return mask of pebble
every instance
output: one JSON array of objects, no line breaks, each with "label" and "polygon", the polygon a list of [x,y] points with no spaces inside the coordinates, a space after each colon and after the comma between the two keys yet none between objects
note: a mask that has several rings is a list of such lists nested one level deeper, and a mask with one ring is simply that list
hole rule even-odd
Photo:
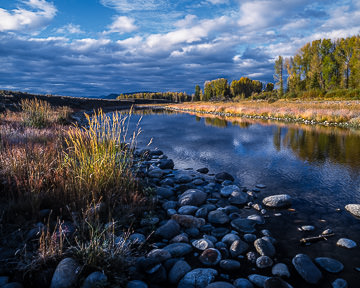
[{"label": "pebble", "polygon": [[285,277],[289,278],[290,277],[290,273],[288,268],[286,264],[282,263],[276,263],[272,268],[272,273],[274,276]]},{"label": "pebble", "polygon": [[270,278],[270,277],[265,276],[257,274],[252,274],[248,276],[248,279],[254,284],[259,287],[264,287],[265,283],[266,280]]},{"label": "pebble", "polygon": [[275,256],[276,250],[275,252],[275,248],[272,243],[261,238],[256,240],[255,239],[254,244],[255,248],[258,253],[263,256],[267,256],[271,257]]},{"label": "pebble", "polygon": [[238,218],[231,221],[231,225],[232,227],[240,232],[248,233],[252,233],[256,231],[256,230],[254,227],[256,223],[256,222],[250,219]]},{"label": "pebble", "polygon": [[353,215],[353,216],[360,217],[360,204],[349,204],[345,206],[345,209]]},{"label": "pebble", "polygon": [[51,281],[51,288],[63,288],[72,287],[76,284],[79,271],[79,266],[75,260],[71,258],[65,258],[58,264]]},{"label": "pebble", "polygon": [[255,186],[260,189],[262,189],[266,188],[266,185],[262,184],[256,184]]},{"label": "pebble", "polygon": [[234,283],[233,283],[236,288],[254,288],[253,284],[248,280],[244,278],[239,278],[235,280]]},{"label": "pebble", "polygon": [[192,249],[191,245],[190,245],[186,243],[172,243],[174,244],[170,244],[163,248],[164,250],[168,251],[171,255],[173,257],[182,257],[190,253],[191,253]]},{"label": "pebble", "polygon": [[255,234],[251,234],[247,233],[246,235],[245,233],[243,237],[246,242],[251,243],[255,241],[257,237],[256,236]]},{"label": "pebble", "polygon": [[231,233],[224,235],[221,241],[222,242],[229,246],[236,240],[238,240],[241,238],[238,235]]},{"label": "pebble", "polygon": [[207,268],[197,268],[187,273],[181,280],[177,288],[204,288],[212,282],[213,282],[218,273],[215,269]]},{"label": "pebble", "polygon": [[207,198],[207,194],[204,192],[198,189],[188,189],[190,190],[186,190],[183,194],[182,193],[178,201],[179,205],[182,206],[188,205],[195,206],[199,206],[205,203]]},{"label": "pebble", "polygon": [[214,178],[215,178],[215,181],[221,183],[226,180],[233,181],[234,181],[234,177],[228,173],[226,172],[220,172],[222,173],[217,173]]},{"label": "pebble", "polygon": [[347,288],[348,286],[347,281],[341,278],[340,278],[336,279],[336,280],[332,282],[332,288]]},{"label": "pebble", "polygon": [[227,198],[228,197],[235,191],[240,192],[240,188],[238,186],[234,185],[231,185],[223,187],[220,191],[220,195]]},{"label": "pebble", "polygon": [[203,251],[209,248],[214,248],[214,246],[213,242],[207,239],[199,239],[197,240],[196,240],[192,242],[192,246],[193,246],[198,249],[202,251]]},{"label": "pebble", "polygon": [[344,268],[344,265],[340,262],[334,259],[326,257],[319,257],[314,260],[319,266],[320,266],[327,271],[331,273],[337,273],[341,272]]},{"label": "pebble", "polygon": [[315,230],[315,227],[311,225],[305,225],[300,227],[302,231],[311,231]]},{"label": "pebble", "polygon": [[249,245],[245,242],[239,239],[240,240],[235,240],[231,245],[229,250],[232,257],[236,257],[242,254],[248,249]]},{"label": "pebble", "polygon": [[230,270],[235,270],[239,269],[241,265],[239,261],[234,260],[230,259],[225,259],[220,261],[220,267],[225,270],[232,271]]},{"label": "pebble", "polygon": [[195,213],[199,208],[196,206],[185,205],[185,206],[180,207],[178,211],[179,214],[186,215],[194,215]]},{"label": "pebble", "polygon": [[170,240],[172,238],[179,234],[180,234],[180,227],[178,223],[174,220],[168,220],[165,224],[161,226],[155,231],[155,235],[159,236],[162,238]]},{"label": "pebble", "polygon": [[199,218],[189,215],[184,215],[176,214],[171,216],[171,219],[176,221],[179,225],[185,228],[199,228],[205,224],[205,220],[203,218]]},{"label": "pebble", "polygon": [[85,279],[85,280],[82,286],[82,288],[98,288],[105,287],[107,284],[108,279],[106,275],[104,273],[97,271],[92,273]]},{"label": "pebble", "polygon": [[217,228],[216,228],[211,231],[211,235],[217,238],[218,238],[225,236],[228,232],[229,234],[229,229],[224,227],[219,227]]},{"label": "pebble", "polygon": [[191,271],[191,267],[187,262],[183,260],[180,260],[176,262],[171,269],[168,276],[170,283],[175,284],[176,284],[183,278],[185,274]]},{"label": "pebble", "polygon": [[223,225],[231,221],[227,214],[223,211],[218,209],[219,210],[216,210],[209,212],[208,217],[208,221],[213,224],[218,224]]},{"label": "pebble", "polygon": [[200,256],[199,259],[201,263],[207,266],[213,266],[217,265],[220,261],[221,259],[221,255],[220,251],[214,248],[209,248],[205,250],[204,250]]},{"label": "pebble", "polygon": [[287,194],[282,194],[278,195],[275,195],[269,196],[263,199],[263,204],[268,207],[275,208],[283,208],[291,205],[292,200],[290,196]]},{"label": "pebble", "polygon": [[291,288],[293,287],[282,279],[277,277],[273,277],[266,280],[263,287],[266,288]]},{"label": "pebble", "polygon": [[345,238],[341,238],[337,241],[336,245],[344,248],[351,249],[352,249],[356,247],[357,246],[356,242],[353,241],[353,240]]},{"label": "pebble", "polygon": [[267,268],[272,266],[273,264],[273,262],[271,258],[267,256],[261,256],[257,258],[256,262],[256,266],[261,269]]},{"label": "pebble", "polygon": [[198,172],[203,174],[207,174],[209,171],[209,169],[205,167],[204,168],[200,168],[196,170]]},{"label": "pebble", "polygon": [[236,288],[233,285],[227,282],[219,281],[215,282],[214,282],[207,286],[205,287],[208,288]]},{"label": "pebble", "polygon": [[311,260],[310,257],[304,254],[297,254],[292,260],[292,262],[295,268],[302,278],[307,282],[311,284],[317,284],[322,277],[322,273],[320,271]]}]

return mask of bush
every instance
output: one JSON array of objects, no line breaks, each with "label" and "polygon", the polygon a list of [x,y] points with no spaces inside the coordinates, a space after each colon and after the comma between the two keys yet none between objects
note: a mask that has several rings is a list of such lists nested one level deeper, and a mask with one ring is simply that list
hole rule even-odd
[{"label": "bush", "polygon": [[30,100],[29,99],[25,99],[21,100],[21,104],[20,105],[24,114],[24,122],[26,126],[30,126],[36,128],[41,128],[46,127],[49,122],[49,118],[51,110],[52,110],[50,105],[49,103],[45,101],[39,100],[37,98]]}]

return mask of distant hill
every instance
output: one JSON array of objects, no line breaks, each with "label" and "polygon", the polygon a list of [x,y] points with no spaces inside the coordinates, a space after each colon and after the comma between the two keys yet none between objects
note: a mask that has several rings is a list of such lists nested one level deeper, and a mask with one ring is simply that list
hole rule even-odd
[{"label": "distant hill", "polygon": [[122,94],[125,95],[129,95],[141,93],[152,93],[154,92],[146,91],[142,91],[138,92],[131,92],[123,93],[115,94],[117,93],[112,93],[108,95],[102,95],[98,97],[95,98],[107,99],[111,100],[112,99],[117,99],[118,96]]}]

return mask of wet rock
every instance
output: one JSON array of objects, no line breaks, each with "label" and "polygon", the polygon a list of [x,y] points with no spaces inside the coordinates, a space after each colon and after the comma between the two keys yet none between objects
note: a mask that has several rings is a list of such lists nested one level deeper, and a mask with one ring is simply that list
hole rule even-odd
[{"label": "wet rock", "polygon": [[249,195],[243,192],[237,191],[233,191],[230,196],[229,199],[229,203],[235,205],[242,205],[246,204],[249,200]]},{"label": "wet rock", "polygon": [[191,245],[190,245],[186,243],[172,243],[174,244],[170,244],[163,248],[164,250],[168,251],[171,255],[173,257],[182,257],[190,253],[191,253],[192,249]]},{"label": "wet rock", "polygon": [[181,280],[178,286],[178,288],[204,288],[212,282],[213,282],[218,273],[216,270],[209,268],[197,268],[187,273]]},{"label": "wet rock", "polygon": [[207,286],[205,287],[208,288],[236,288],[233,285],[227,282],[219,281],[215,282],[214,282]]},{"label": "wet rock", "polygon": [[209,248],[214,248],[214,246],[213,242],[207,239],[199,239],[194,241],[193,240],[192,244],[194,247],[202,251],[203,251]]},{"label": "wet rock", "polygon": [[228,233],[230,234],[227,234],[223,237],[221,241],[224,243],[229,246],[236,240],[240,240],[240,237],[237,235],[232,233]]},{"label": "wet rock", "polygon": [[273,277],[266,280],[263,287],[266,288],[292,288],[292,286],[285,281],[280,278],[276,277]]},{"label": "wet rock", "polygon": [[228,233],[229,233],[230,230],[227,228],[223,227],[220,227],[216,228],[211,231],[211,235],[217,238],[218,238],[222,237]]},{"label": "wet rock", "polygon": [[290,277],[290,273],[288,268],[286,264],[282,263],[276,263],[272,268],[272,273],[274,276],[285,277]]},{"label": "wet rock", "polygon": [[254,227],[256,223],[255,221],[248,219],[240,218],[238,218],[231,221],[231,226],[235,229],[241,232],[247,233],[251,233],[256,231]]},{"label": "wet rock", "polygon": [[237,192],[241,192],[240,188],[236,185],[231,185],[223,187],[220,191],[220,195],[227,198],[228,197],[235,191]]},{"label": "wet rock", "polygon": [[344,248],[351,249],[352,249],[356,247],[357,246],[356,242],[353,241],[353,240],[345,238],[341,238],[337,241],[336,245]]},{"label": "wet rock", "polygon": [[204,192],[200,190],[196,189],[190,189],[186,191],[180,196],[180,197],[178,201],[179,205],[182,206],[188,205],[195,206],[199,206],[205,203],[207,196],[208,195]]},{"label": "wet rock", "polygon": [[166,178],[161,181],[160,182],[161,185],[163,186],[167,186],[174,187],[174,180],[170,178]]},{"label": "wet rock", "polygon": [[275,256],[276,250],[275,252],[275,248],[272,243],[261,238],[254,241],[254,246],[256,250],[259,254],[263,256],[267,256],[271,257]]},{"label": "wet rock", "polygon": [[264,236],[266,236],[270,237],[271,235],[270,231],[267,229],[262,229],[261,232]]},{"label": "wet rock", "polygon": [[229,250],[232,257],[236,257],[242,254],[248,249],[249,245],[245,242],[239,239],[240,240],[235,240],[231,245]]},{"label": "wet rock", "polygon": [[353,215],[353,216],[360,217],[360,204],[349,204],[345,206],[345,209]]},{"label": "wet rock", "polygon": [[205,250],[204,250],[200,256],[199,259],[202,264],[209,266],[214,266],[218,264],[220,262],[221,258],[221,254],[217,249],[213,248],[209,248]]},{"label": "wet rock", "polygon": [[265,206],[273,208],[282,208],[290,206],[292,201],[291,197],[287,194],[279,194],[281,195],[277,195],[269,196],[263,199],[263,201],[262,201]]},{"label": "wet rock", "polygon": [[247,233],[246,235],[245,233],[243,237],[246,242],[251,243],[255,241],[256,239],[256,235]]},{"label": "wet rock", "polygon": [[151,156],[158,156],[163,155],[163,151],[159,150],[154,150],[146,152]]},{"label": "wet rock", "polygon": [[180,207],[178,211],[179,214],[184,215],[194,215],[195,213],[199,208],[196,206],[185,205],[185,206]]},{"label": "wet rock", "polygon": [[158,168],[154,169],[153,169],[148,172],[148,176],[151,178],[160,178],[164,175],[164,171]]},{"label": "wet rock", "polygon": [[[189,235],[189,237],[194,238],[198,238],[200,236],[200,232],[199,229],[198,229],[194,227],[190,228],[189,228],[185,230],[185,233]],[[203,227],[202,225],[201,227]]]},{"label": "wet rock", "polygon": [[12,282],[7,284],[6,283],[3,287],[2,285],[1,288],[23,288],[23,285],[20,283],[16,282]]},{"label": "wet rock", "polygon": [[179,234],[180,234],[180,227],[177,221],[173,220],[168,220],[167,223],[161,226],[155,231],[155,235],[156,235],[168,240],[174,237]]},{"label": "wet rock", "polygon": [[134,244],[138,244],[140,245],[145,243],[146,242],[146,238],[143,234],[139,233],[134,233],[128,238],[128,242],[130,242]]},{"label": "wet rock", "polygon": [[173,215],[177,214],[177,211],[174,209],[169,209],[166,211],[168,216],[171,217]]},{"label": "wet rock", "polygon": [[256,224],[260,224],[260,225],[265,223],[265,219],[261,216],[256,214],[254,214],[249,216],[246,218],[252,220],[256,222]]},{"label": "wet rock", "polygon": [[190,182],[194,179],[190,176],[185,174],[183,175],[179,175],[176,179],[176,183],[183,184],[185,184]]},{"label": "wet rock", "polygon": [[202,218],[206,218],[208,214],[208,209],[205,207],[201,207],[203,208],[198,209],[195,214],[196,217]]},{"label": "wet rock", "polygon": [[244,278],[239,278],[234,281],[234,286],[237,288],[254,288],[253,284],[248,280]]},{"label": "wet rock", "polygon": [[347,288],[348,286],[347,281],[341,278],[340,278],[336,279],[336,280],[332,282],[332,288]]},{"label": "wet rock", "polygon": [[252,274],[248,276],[248,279],[254,284],[259,287],[264,287],[265,283],[266,280],[270,278],[270,277],[265,276],[257,274]]},{"label": "wet rock", "polygon": [[189,240],[187,234],[181,233],[183,234],[180,234],[176,236],[170,240],[170,243],[189,243]]},{"label": "wet rock", "polygon": [[266,188],[266,185],[262,184],[258,183],[260,184],[256,184],[255,186],[260,189],[262,189]]},{"label": "wet rock", "polygon": [[331,273],[337,273],[341,272],[344,268],[344,265],[340,262],[334,259],[326,257],[319,257],[314,260],[319,266],[320,266],[327,271]]},{"label": "wet rock", "polygon": [[153,249],[147,254],[147,258],[152,260],[154,264],[155,263],[159,263],[167,260],[171,258],[171,253],[170,255],[169,251],[162,249]]},{"label": "wet rock", "polygon": [[307,282],[311,284],[317,284],[322,277],[322,273],[320,271],[311,260],[310,257],[304,254],[298,254],[292,259],[292,263],[297,271],[303,279]]},{"label": "wet rock", "polygon": [[255,264],[256,263],[257,255],[255,252],[251,251],[247,253],[246,256],[248,261]]},{"label": "wet rock", "polygon": [[183,260],[179,260],[174,264],[169,273],[168,278],[171,284],[177,284],[184,276],[184,275],[190,271],[191,271],[191,267],[187,262]]},{"label": "wet rock", "polygon": [[156,190],[156,194],[166,199],[168,199],[174,196],[175,195],[173,190],[168,188],[160,187],[159,186]]},{"label": "wet rock", "polygon": [[191,183],[198,186],[204,184],[204,180],[203,180],[199,178],[197,179],[196,179]]},{"label": "wet rock", "polygon": [[240,262],[235,260],[229,259],[225,259],[220,261],[220,267],[225,270],[229,271],[236,270],[240,268]]},{"label": "wet rock", "polygon": [[267,268],[272,266],[273,264],[273,262],[271,258],[267,256],[261,256],[257,258],[256,262],[256,266],[261,269]]},{"label": "wet rock", "polygon": [[157,284],[164,283],[167,281],[167,274],[166,270],[163,265],[159,264],[160,267],[153,273],[150,274],[152,275],[148,275],[148,281],[153,284]]},{"label": "wet rock", "polygon": [[178,204],[177,201],[166,201],[166,202],[162,204],[162,208],[165,210],[172,209],[176,209]]},{"label": "wet rock", "polygon": [[305,225],[300,227],[302,231],[311,231],[315,230],[315,227],[311,225]]},{"label": "wet rock", "polygon": [[6,284],[8,283],[9,279],[9,277],[5,276],[0,276],[0,287],[1,287]]},{"label": "wet rock", "polygon": [[196,170],[198,172],[203,174],[207,174],[209,171],[209,169],[205,167],[204,168],[200,168]]},{"label": "wet rock", "polygon": [[172,169],[174,168],[174,164],[173,160],[169,159],[163,159],[161,160],[160,161],[158,167],[161,169]]},{"label": "wet rock", "polygon": [[103,273],[98,271],[90,274],[84,281],[82,288],[98,288],[105,287],[107,284],[107,276]]},{"label": "wet rock", "polygon": [[199,218],[189,215],[184,215],[174,214],[176,215],[172,215],[172,220],[174,220],[180,225],[185,228],[199,228],[203,225],[205,224],[205,220],[203,218]]},{"label": "wet rock", "polygon": [[320,234],[324,235],[328,235],[333,233],[333,230],[331,229],[327,229],[325,230]]},{"label": "wet rock", "polygon": [[222,225],[227,223],[231,220],[230,219],[226,213],[224,211],[220,210],[214,210],[216,211],[211,211],[208,215],[208,221],[213,224],[218,224]]},{"label": "wet rock", "polygon": [[63,288],[72,287],[76,285],[76,283],[79,271],[79,266],[77,262],[73,259],[71,258],[65,258],[58,264],[51,281],[51,288]]},{"label": "wet rock", "polygon": [[217,173],[215,176],[215,181],[219,183],[221,183],[226,180],[233,181],[234,181],[234,177],[228,173],[226,172],[220,172],[222,173]]}]

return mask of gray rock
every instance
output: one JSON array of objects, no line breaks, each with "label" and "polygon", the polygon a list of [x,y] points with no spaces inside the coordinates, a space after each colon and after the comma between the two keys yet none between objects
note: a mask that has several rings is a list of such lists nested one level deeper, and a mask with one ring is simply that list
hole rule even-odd
[{"label": "gray rock", "polygon": [[317,284],[322,277],[322,273],[320,271],[316,266],[311,260],[310,257],[304,254],[298,254],[292,259],[292,263],[297,271],[303,279],[307,282],[311,284]]},{"label": "gray rock", "polygon": [[356,247],[357,246],[356,242],[353,241],[353,240],[345,238],[340,238],[337,242],[336,244],[341,247],[349,249],[352,249]]},{"label": "gray rock", "polygon": [[261,269],[267,268],[272,266],[273,264],[273,262],[271,258],[267,256],[261,256],[257,258],[256,262],[256,266]]},{"label": "gray rock", "polygon": [[159,263],[167,260],[171,258],[171,255],[169,251],[162,249],[153,249],[147,254],[147,258],[152,260],[154,264],[155,263]]},{"label": "gray rock", "polygon": [[[198,228],[192,227],[193,228],[189,228],[185,229],[185,232],[189,237],[194,238],[198,238],[200,235],[200,230]],[[203,227],[202,225],[201,228]]]},{"label": "gray rock", "polygon": [[168,251],[171,255],[173,257],[182,257],[190,253],[191,253],[192,249],[191,245],[190,245],[186,243],[172,243],[174,244],[170,244],[163,248],[164,250]]},{"label": "gray rock", "polygon": [[169,159],[162,159],[161,161],[160,159],[159,165],[158,165],[160,169],[172,169],[174,168],[174,164],[173,160]]},{"label": "gray rock", "polygon": [[6,284],[8,283],[9,279],[9,277],[5,276],[0,276],[0,287],[1,287]]},{"label": "gray rock", "polygon": [[214,248],[214,245],[212,241],[208,239],[199,239],[194,241],[193,240],[192,244],[194,247],[202,251],[203,251],[209,248]]},{"label": "gray rock", "polygon": [[183,175],[179,175],[176,179],[176,183],[182,184],[186,184],[187,183],[192,182],[193,178],[190,176],[185,174]]},{"label": "gray rock", "polygon": [[315,227],[311,225],[303,225],[302,227],[301,225],[301,230],[304,231],[311,231],[315,230]]},{"label": "gray rock", "polygon": [[228,173],[226,172],[220,172],[222,173],[217,173],[215,176],[215,181],[221,183],[226,180],[233,181],[234,181],[234,177]]},{"label": "gray rock", "polygon": [[213,266],[217,265],[220,261],[221,259],[221,255],[220,251],[214,248],[209,248],[205,250],[204,250],[200,256],[199,259],[201,263],[207,266]]},{"label": "gray rock", "polygon": [[266,185],[262,184],[259,183],[259,184],[254,185],[258,188],[262,189],[266,188]]},{"label": "gray rock", "polygon": [[179,260],[174,264],[169,273],[168,278],[171,284],[177,284],[184,276],[184,275],[190,271],[191,271],[191,267],[187,262],[183,260]]},{"label": "gray rock", "polygon": [[144,244],[146,242],[146,238],[143,234],[137,233],[133,233],[128,239],[128,241],[134,244]]},{"label": "gray rock", "polygon": [[345,209],[353,215],[353,216],[360,217],[360,204],[349,204],[345,206]]},{"label": "gray rock", "polygon": [[196,217],[202,218],[206,218],[208,214],[208,208],[204,207],[203,207],[199,209],[198,209],[195,214]]},{"label": "gray rock", "polygon": [[236,205],[242,205],[246,204],[249,200],[249,198],[248,194],[240,191],[233,191],[230,196],[229,199],[229,203]]},{"label": "gray rock", "polygon": [[290,273],[288,268],[286,264],[282,263],[276,263],[272,268],[272,273],[274,276],[285,277],[290,277]]},{"label": "gray rock", "polygon": [[226,213],[224,211],[220,210],[214,210],[216,211],[211,211],[208,215],[208,221],[213,224],[220,224],[222,225],[227,223],[231,220],[230,219]]},{"label": "gray rock", "polygon": [[326,257],[319,257],[314,260],[319,266],[320,266],[327,271],[331,273],[337,273],[341,272],[344,268],[344,265],[340,262],[334,259]]},{"label": "gray rock", "polygon": [[246,256],[248,261],[254,264],[256,263],[257,255],[258,254],[252,251],[251,251],[247,253]]},{"label": "gray rock", "polygon": [[291,205],[292,200],[290,196],[286,194],[279,194],[281,195],[277,195],[269,196],[263,199],[263,204],[267,206],[267,207],[276,208],[282,208],[287,207]]},{"label": "gray rock", "polygon": [[53,275],[50,288],[63,288],[72,287],[76,285],[76,283],[78,276],[79,271],[80,271],[78,263],[73,259],[71,258],[64,258],[58,265]]},{"label": "gray rock", "polygon": [[169,209],[166,211],[168,216],[171,217],[173,215],[177,214],[177,211],[174,209]]},{"label": "gray rock", "polygon": [[172,220],[174,220],[183,227],[186,228],[199,228],[203,225],[205,224],[205,220],[203,218],[199,218],[189,215],[184,215],[174,214],[176,215],[172,215]]},{"label": "gray rock", "polygon": [[328,235],[333,233],[333,230],[331,229],[327,229],[325,230],[320,234],[324,235]]},{"label": "gray rock", "polygon": [[98,288],[105,287],[107,284],[107,277],[104,273],[97,271],[92,273],[84,280],[82,287],[83,288]]},{"label": "gray rock", "polygon": [[161,185],[166,186],[174,187],[174,180],[170,178],[167,178],[163,179],[160,183]]},{"label": "gray rock", "polygon": [[168,199],[174,196],[175,195],[173,190],[168,188],[160,187],[158,187],[156,191],[156,194],[166,199]]},{"label": "gray rock", "polygon": [[198,186],[204,184],[204,180],[199,178],[197,179],[196,179],[191,183]]},{"label": "gray rock", "polygon": [[275,252],[275,248],[272,243],[261,238],[254,241],[254,246],[256,250],[259,254],[263,256],[267,256],[271,257],[275,256],[276,250]]},{"label": "gray rock", "polygon": [[265,223],[265,219],[261,216],[256,214],[254,214],[249,216],[246,218],[252,220],[256,222],[256,224],[260,224],[260,225]]},{"label": "gray rock", "polygon": [[274,277],[267,279],[264,284],[264,288],[292,288],[292,286],[282,279],[277,277]]},{"label": "gray rock", "polygon": [[231,245],[229,250],[232,257],[236,257],[242,254],[248,249],[249,245],[245,242],[239,239],[240,240],[235,240]]},{"label": "gray rock", "polygon": [[204,288],[212,282],[213,282],[218,273],[216,270],[208,268],[197,268],[187,273],[181,280],[178,286],[178,288]]},{"label": "gray rock", "polygon": [[266,280],[270,278],[270,277],[265,276],[257,274],[252,274],[248,276],[248,279],[254,284],[259,287],[264,287],[265,283]]},{"label": "gray rock", "polygon": [[256,223],[255,221],[248,219],[240,218],[238,218],[231,221],[231,226],[235,229],[240,232],[247,233],[251,233],[256,231],[254,227]]},{"label": "gray rock", "polygon": [[236,288],[233,285],[227,282],[219,281],[215,282],[214,282],[207,286],[205,287],[208,288]]},{"label": "gray rock", "polygon": [[229,233],[230,230],[228,228],[224,227],[218,227],[216,228],[211,231],[211,235],[217,238],[223,237],[224,236],[228,233]]},{"label": "gray rock", "polygon": [[147,218],[143,218],[140,223],[142,227],[143,226],[152,226],[157,224],[158,222],[159,224],[159,218],[157,217],[149,217]]},{"label": "gray rock", "polygon": [[154,168],[156,169],[153,169],[148,172],[148,176],[151,178],[160,178],[164,175],[164,171],[158,168]]},{"label": "gray rock", "polygon": [[241,192],[240,188],[236,185],[231,185],[223,187],[220,191],[220,195],[227,198],[228,197],[233,193],[231,192],[238,191],[236,192]]},{"label": "gray rock", "polygon": [[336,279],[336,280],[332,282],[332,288],[347,288],[348,286],[347,281],[341,278],[340,278]]},{"label": "gray rock", "polygon": [[239,278],[234,281],[234,286],[237,288],[254,288],[253,284],[248,280],[244,278]]},{"label": "gray rock", "polygon": [[230,246],[235,240],[239,240],[241,238],[238,235],[231,233],[224,235],[221,241],[227,245]]},{"label": "gray rock", "polygon": [[170,243],[189,243],[189,240],[187,234],[183,233],[181,234],[180,234],[176,236],[170,240]]},{"label": "gray rock", "polygon": [[195,206],[199,206],[205,203],[207,196],[208,195],[204,192],[200,190],[196,189],[190,189],[186,191],[180,196],[180,197],[178,201],[179,205],[182,206],[188,205]]},{"label": "gray rock", "polygon": [[240,267],[240,262],[235,260],[229,259],[225,259],[220,261],[220,266],[222,269],[230,271],[239,269]]},{"label": "gray rock", "polygon": [[21,283],[17,282],[10,282],[12,283],[8,283],[3,286],[0,287],[2,288],[23,288],[23,285]]},{"label": "gray rock", "polygon": [[185,206],[180,207],[178,211],[179,214],[186,215],[194,215],[195,213],[199,208],[196,206],[185,205]]},{"label": "gray rock", "polygon": [[161,226],[155,231],[155,235],[156,235],[168,240],[174,237],[179,234],[180,234],[180,227],[176,220],[169,220],[167,223]]},{"label": "gray rock", "polygon": [[200,168],[196,170],[198,172],[203,174],[207,174],[209,171],[209,169],[205,167],[204,168]]},{"label": "gray rock", "polygon": [[255,241],[256,239],[256,235],[252,234],[247,234],[249,233],[245,234],[244,235],[243,237],[246,242],[250,243]]},{"label": "gray rock", "polygon": [[162,204],[162,208],[165,210],[172,209],[176,209],[178,204],[177,201],[167,201]]}]

